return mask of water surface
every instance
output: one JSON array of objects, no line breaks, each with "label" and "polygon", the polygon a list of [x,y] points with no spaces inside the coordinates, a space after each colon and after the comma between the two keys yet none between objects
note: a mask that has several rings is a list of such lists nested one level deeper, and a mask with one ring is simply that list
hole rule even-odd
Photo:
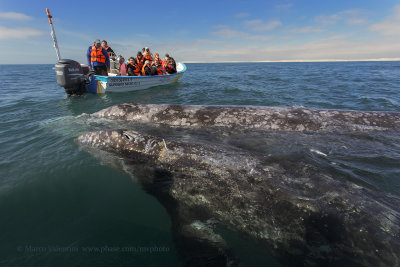
[{"label": "water surface", "polygon": [[[125,102],[216,105],[299,106],[321,109],[400,112],[400,62],[337,62],[333,63],[251,63],[219,64],[187,64],[188,70],[177,84],[157,87],[142,91],[101,95],[88,94],[78,97],[68,97],[56,83],[53,65],[0,65],[0,208],[0,266],[108,266],[112,265],[165,266],[178,266],[182,264],[171,231],[171,220],[161,204],[132,180],[130,176],[117,167],[103,163],[86,152],[80,151],[74,139],[83,133],[103,128],[105,123],[80,119],[77,115],[94,112],[112,105]],[[388,194],[400,195],[399,165],[400,155],[399,134],[390,132],[320,133],[299,133],[272,132],[251,138],[231,136],[214,141],[236,145],[239,137],[243,148],[253,152],[277,155],[289,160],[302,160],[324,170],[338,174],[345,179]],[[280,265],[253,243],[223,228],[221,232],[244,266]],[[320,151],[329,157],[322,156],[314,151]]]}]

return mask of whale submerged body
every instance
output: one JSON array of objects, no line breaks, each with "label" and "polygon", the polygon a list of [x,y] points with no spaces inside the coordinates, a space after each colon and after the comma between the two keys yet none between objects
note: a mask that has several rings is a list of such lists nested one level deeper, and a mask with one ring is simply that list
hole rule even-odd
[{"label": "whale submerged body", "polygon": [[[205,256],[219,263],[232,261],[234,256],[222,238],[213,231],[213,225],[220,224],[256,242],[261,247],[287,264],[320,265],[333,265],[344,264],[366,266],[395,266],[400,264],[400,200],[395,195],[383,192],[371,186],[348,179],[344,171],[331,170],[337,165],[334,155],[342,150],[352,153],[365,154],[366,140],[371,140],[374,154],[385,150],[386,146],[380,147],[377,140],[388,135],[397,139],[400,127],[400,113],[313,110],[300,107],[229,107],[207,106],[149,105],[127,103],[114,106],[89,115],[89,117],[124,121],[124,129],[101,130],[81,135],[77,140],[83,147],[99,149],[118,156],[123,161],[124,169],[135,176],[142,185],[159,199],[169,210],[177,235],[197,238],[207,246],[220,247],[216,257]],[[162,125],[161,129],[148,132],[140,127],[136,127],[136,123]],[[197,251],[196,261],[188,259],[188,265],[202,265],[201,252]],[[293,147],[294,153],[289,157],[284,157],[284,149]],[[307,146],[318,147],[309,149],[305,155],[299,149]],[[360,138],[365,140],[349,144],[349,138]],[[311,158],[321,162],[319,166],[310,161]],[[251,140],[250,145],[242,140]],[[320,139],[328,140],[321,144]],[[345,163],[340,164],[342,170]]]},{"label": "whale submerged body", "polygon": [[370,128],[379,129],[400,129],[400,114],[395,112],[370,112],[348,111],[326,110],[314,110],[301,107],[263,107],[247,106],[243,107],[237,106],[210,106],[153,104],[141,104],[127,103],[113,106],[102,110],[91,115],[91,117],[117,119],[130,121],[163,124],[172,126],[193,127],[222,127],[255,129],[309,131],[326,130],[331,130],[337,128],[360,129]]}]

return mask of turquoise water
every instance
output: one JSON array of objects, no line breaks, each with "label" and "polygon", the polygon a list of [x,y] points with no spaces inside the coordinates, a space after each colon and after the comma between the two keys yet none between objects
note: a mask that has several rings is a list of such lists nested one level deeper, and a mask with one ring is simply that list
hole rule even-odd
[{"label": "turquoise water", "polygon": [[[136,92],[101,95],[88,94],[78,97],[67,97],[63,89],[56,84],[53,65],[0,65],[0,230],[0,266],[177,266],[181,265],[180,253],[185,253],[177,249],[171,229],[171,220],[165,208],[151,195],[146,192],[119,168],[94,158],[88,152],[80,151],[74,139],[81,134],[102,127],[94,122],[88,122],[76,116],[85,113],[91,113],[112,105],[125,102],[216,105],[303,106],[310,108],[387,111],[400,112],[400,62],[336,62],[332,63],[246,63],[224,64],[187,64],[188,70],[179,83]],[[400,139],[398,134],[377,133],[373,135],[353,134],[350,148],[342,151],[334,145],[342,141],[341,136],[314,136],[313,143],[321,151],[334,151],[333,158],[339,163],[336,171],[346,174],[345,178],[355,183],[365,184],[380,191],[400,196]],[[279,266],[278,262],[248,240],[225,230],[221,232],[244,266]],[[269,137],[282,141],[277,149],[283,150],[286,157],[296,156],[303,145],[310,143],[310,137],[288,137],[276,132]],[[309,160],[318,167],[326,169],[326,163],[310,155]]]}]

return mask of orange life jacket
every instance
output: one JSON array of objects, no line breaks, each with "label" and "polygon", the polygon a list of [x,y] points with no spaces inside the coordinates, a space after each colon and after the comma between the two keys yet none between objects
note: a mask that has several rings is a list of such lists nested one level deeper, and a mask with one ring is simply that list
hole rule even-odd
[{"label": "orange life jacket", "polygon": [[133,71],[135,75],[136,74],[137,76],[141,76],[141,74],[139,66],[137,64],[133,64],[129,63],[127,64],[130,65],[134,67]]},{"label": "orange life jacket", "polygon": [[92,46],[92,50],[90,56],[91,56],[91,60],[92,62],[96,62],[105,63],[106,62],[106,58],[102,51],[102,47],[98,48],[95,47],[97,46]]},{"label": "orange life jacket", "polygon": [[140,69],[143,67],[144,63],[144,57],[143,57],[139,60],[137,56],[136,57],[136,61]]},{"label": "orange life jacket", "polygon": [[157,68],[157,75],[164,75],[165,74],[162,70],[162,69],[161,65],[156,66]]},{"label": "orange life jacket", "polygon": [[153,60],[152,59],[149,55],[145,56],[144,57],[144,63],[147,59],[148,60],[150,61],[150,65],[151,64]]}]

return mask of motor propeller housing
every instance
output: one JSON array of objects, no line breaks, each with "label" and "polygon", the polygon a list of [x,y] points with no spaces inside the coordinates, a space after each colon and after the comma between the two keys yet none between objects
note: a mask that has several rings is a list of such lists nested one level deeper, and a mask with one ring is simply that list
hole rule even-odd
[{"label": "motor propeller housing", "polygon": [[81,64],[73,60],[67,59],[61,59],[55,66],[56,72],[57,82],[59,86],[63,87],[68,95],[75,94],[79,95],[86,92],[85,84],[89,82],[89,77],[88,79],[89,71],[89,67],[85,65],[81,65]]}]

